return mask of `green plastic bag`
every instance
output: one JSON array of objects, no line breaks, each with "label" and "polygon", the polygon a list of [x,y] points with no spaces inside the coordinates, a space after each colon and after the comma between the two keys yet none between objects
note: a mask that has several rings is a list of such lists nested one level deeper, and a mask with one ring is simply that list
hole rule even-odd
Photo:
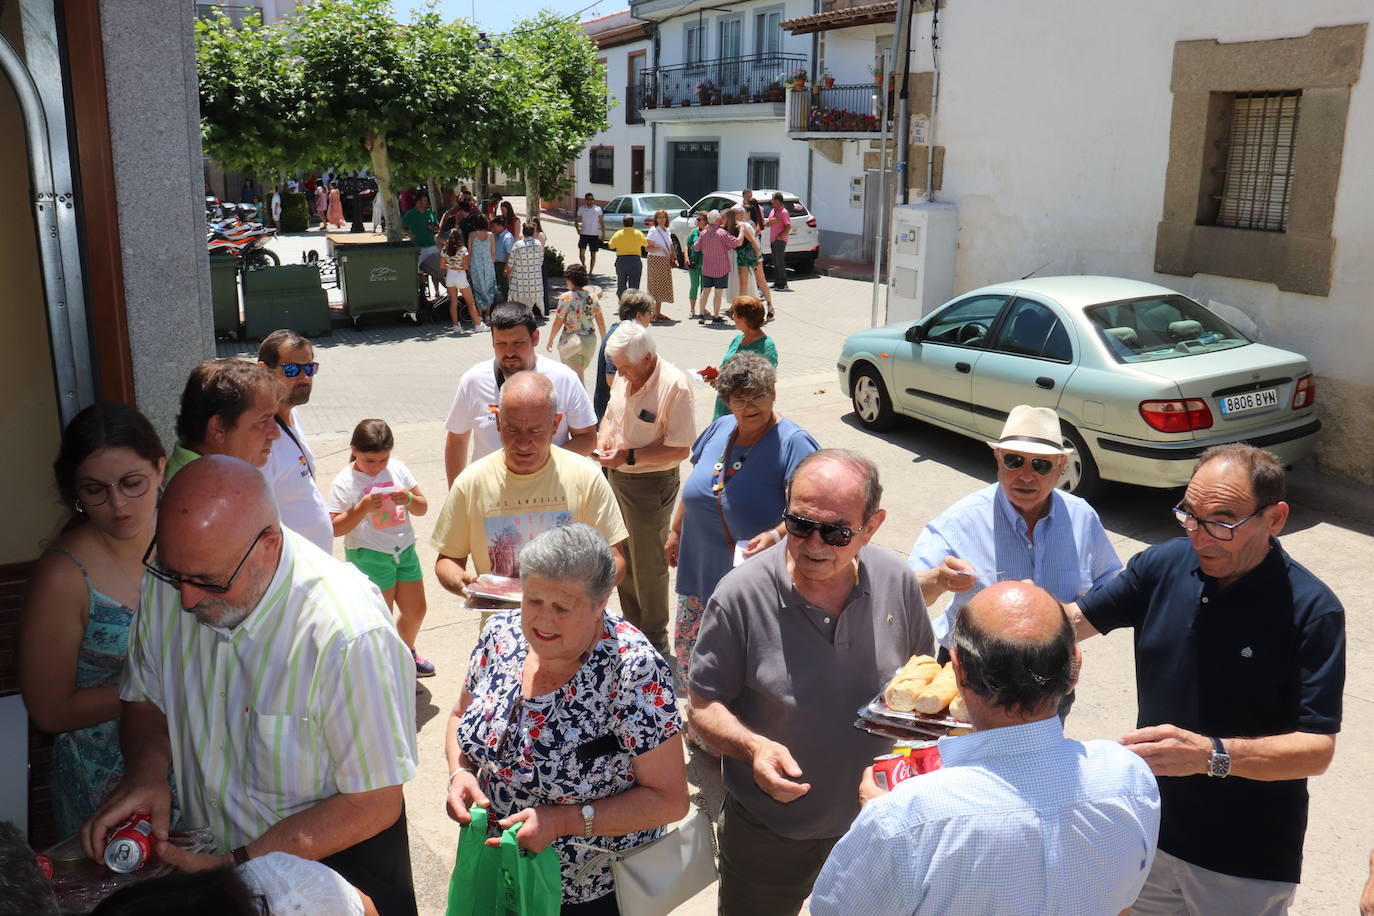
[{"label": "green plastic bag", "polygon": [[486,846],[488,815],[487,809],[474,806],[469,811],[471,823],[460,830],[456,861],[451,877],[446,914],[450,916],[559,916],[562,900],[560,860],[552,846],[537,854],[520,850],[516,836],[521,824],[514,825],[503,832],[499,849]]}]

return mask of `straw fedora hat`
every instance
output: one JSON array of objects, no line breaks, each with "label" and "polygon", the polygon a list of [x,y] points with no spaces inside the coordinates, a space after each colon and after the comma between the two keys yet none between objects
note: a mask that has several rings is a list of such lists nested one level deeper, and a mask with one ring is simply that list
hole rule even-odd
[{"label": "straw fedora hat", "polygon": [[1071,454],[1073,450],[1065,446],[1057,415],[1053,409],[1046,407],[1035,407],[1028,405],[1018,405],[1012,409],[1004,425],[1000,438],[988,443],[991,447],[1007,449],[1026,454],[1043,455],[1062,455]]}]

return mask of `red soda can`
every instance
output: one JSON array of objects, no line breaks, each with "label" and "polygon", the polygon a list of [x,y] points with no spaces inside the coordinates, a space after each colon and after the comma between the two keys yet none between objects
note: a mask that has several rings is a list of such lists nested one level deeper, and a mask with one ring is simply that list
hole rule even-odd
[{"label": "red soda can", "polygon": [[131,819],[112,831],[108,839],[104,854],[104,861],[108,868],[117,873],[130,873],[144,866],[152,856],[153,844],[151,837],[153,830],[149,816],[136,813]]},{"label": "red soda can", "polygon": [[897,784],[915,775],[909,766],[907,758],[900,754],[887,754],[874,758],[873,769],[873,778],[878,787],[885,791],[890,791],[895,788]]},{"label": "red soda can", "polygon": [[933,740],[923,741],[903,741],[898,749],[905,753],[912,775],[918,775],[930,772],[941,768],[942,764],[937,741]]},{"label": "red soda can", "polygon": [[44,854],[39,853],[35,856],[40,869],[46,878],[51,881],[53,877],[53,864],[51,858]]}]

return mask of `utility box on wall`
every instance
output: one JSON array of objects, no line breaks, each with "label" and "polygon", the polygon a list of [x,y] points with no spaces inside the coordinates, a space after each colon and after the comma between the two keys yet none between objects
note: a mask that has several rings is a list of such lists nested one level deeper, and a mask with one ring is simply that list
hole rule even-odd
[{"label": "utility box on wall", "polygon": [[886,324],[916,320],[953,296],[958,225],[958,208],[955,204],[924,202],[893,207],[891,262],[892,287],[888,299]]}]

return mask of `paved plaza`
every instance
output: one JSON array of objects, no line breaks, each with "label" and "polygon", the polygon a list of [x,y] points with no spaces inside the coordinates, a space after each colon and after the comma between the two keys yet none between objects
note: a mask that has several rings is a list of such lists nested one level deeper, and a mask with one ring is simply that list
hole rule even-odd
[{"label": "paved plaza", "polygon": [[[417,645],[438,667],[438,676],[420,682],[417,704],[420,773],[406,788],[413,866],[422,915],[443,913],[458,830],[443,812],[447,771],[442,737],[477,635],[477,617],[439,587],[431,574],[435,553],[427,544],[444,492],[443,425],[458,377],[473,363],[492,356],[486,335],[455,336],[443,325],[376,322],[359,331],[343,328],[314,342],[321,370],[303,420],[319,460],[319,483],[325,488],[348,459],[348,437],[357,421],[369,417],[385,418],[397,433],[394,453],[411,468],[434,507],[416,522],[430,608]],[[1343,731],[1330,772],[1310,782],[1312,798],[1303,881],[1292,912],[1301,916],[1354,913],[1374,836],[1367,813],[1374,805],[1374,669],[1361,664],[1374,656],[1374,629],[1368,609],[1374,602],[1369,570],[1374,560],[1374,496],[1299,468],[1290,481],[1293,510],[1283,542],[1288,551],[1334,588],[1347,609],[1348,660]],[[793,278],[792,292],[774,294],[778,320],[767,326],[780,355],[777,409],[826,445],[857,449],[874,459],[881,469],[888,517],[874,543],[907,554],[923,524],[957,499],[995,479],[987,446],[913,421],[883,435],[859,428],[836,378],[835,361],[844,337],[869,325],[870,284],[828,277]],[[1131,635],[1121,632],[1085,642],[1083,671],[1068,729],[1071,738],[1115,738],[1135,726],[1135,696]],[[1122,560],[1180,533],[1168,511],[1178,496],[1167,492],[1111,484],[1095,503]],[[717,364],[735,331],[732,326],[681,322],[651,329],[662,357],[685,370]],[[688,764],[695,800],[715,816],[720,803],[720,779],[708,759],[696,758]],[[298,263],[303,250],[325,247],[317,232],[275,241],[284,263]],[[574,262],[576,237],[570,227],[545,219],[549,242]],[[678,301],[664,310],[679,320],[687,314],[686,273],[674,270]],[[709,422],[713,406],[711,390],[703,387],[695,400],[699,430]],[[681,911],[690,915],[715,912],[713,887]],[[256,343],[220,342],[219,355],[255,353]],[[614,290],[610,256],[598,259],[598,284]],[[608,295],[602,299],[609,323],[615,317]]]}]

